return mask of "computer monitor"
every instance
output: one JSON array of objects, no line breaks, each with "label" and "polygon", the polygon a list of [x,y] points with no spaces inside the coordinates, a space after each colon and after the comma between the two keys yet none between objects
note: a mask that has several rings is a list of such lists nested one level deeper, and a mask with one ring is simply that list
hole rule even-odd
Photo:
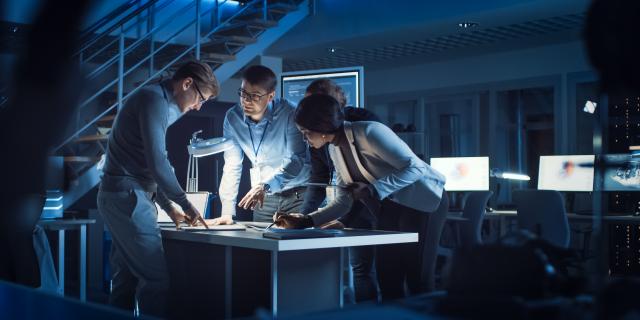
[{"label": "computer monitor", "polygon": [[[187,194],[187,198],[198,211],[205,217],[207,212],[210,194],[209,192],[191,192]],[[157,221],[160,223],[165,222],[172,222],[172,221],[165,211],[156,203],[156,207],[158,212],[158,217]],[[175,203],[171,203],[175,206],[173,207],[179,208]]]},{"label": "computer monitor", "polygon": [[447,157],[445,158],[431,158],[431,166],[446,177],[445,190],[450,191],[482,191],[489,190],[489,157]]},{"label": "computer monitor", "polygon": [[595,155],[562,155],[558,156],[540,156],[538,183],[538,189],[543,190],[551,190],[577,192],[589,192],[593,191],[594,177],[594,170],[593,166],[595,158]]},{"label": "computer monitor", "polygon": [[281,97],[287,100],[296,106],[304,96],[307,86],[315,80],[323,78],[328,78],[332,80],[343,89],[347,102],[347,106],[358,107],[364,107],[364,70],[362,66],[355,67],[328,69],[323,69],[282,73],[281,80]]},{"label": "computer monitor", "polygon": [[607,154],[601,156],[600,165],[604,169],[603,180],[603,191],[640,191],[640,159],[637,155],[633,156],[630,154]]}]

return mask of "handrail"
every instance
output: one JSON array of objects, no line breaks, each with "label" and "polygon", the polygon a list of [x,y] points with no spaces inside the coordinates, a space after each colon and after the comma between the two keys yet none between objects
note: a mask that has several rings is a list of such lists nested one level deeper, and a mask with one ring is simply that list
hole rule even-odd
[{"label": "handrail", "polygon": [[[113,104],[74,133],[52,150],[57,151],[93,125],[100,119],[110,112],[121,103],[168,69],[199,45],[199,40],[202,36],[199,33],[195,43],[187,47],[179,54],[159,70],[142,82],[139,85],[124,96],[119,97],[119,101]],[[219,10],[219,5],[203,12],[196,9],[196,18],[191,20],[168,38],[163,45],[158,48],[153,48],[152,51],[133,66],[128,68],[126,72],[121,72],[117,78],[109,83],[81,104],[79,110],[115,84],[120,82],[124,77],[140,66],[146,61],[152,58],[161,50],[170,44],[171,40],[186,30],[196,22],[204,15],[208,14],[214,10]],[[113,58],[109,60],[99,67],[101,73],[108,67],[129,53],[148,37],[153,35],[158,30],[165,27],[171,23],[174,19],[170,18],[159,26],[157,26],[150,30],[131,45],[125,49],[121,46],[120,52]],[[251,7],[260,3],[265,3],[266,7],[266,0],[253,0],[222,22],[220,22],[210,31],[204,37],[206,38],[229,24],[235,19]],[[172,17],[182,14],[193,7],[194,3],[190,3],[176,12]],[[94,71],[89,75],[92,77],[99,73]],[[155,3],[160,0],[152,0],[148,3]],[[144,10],[142,7],[137,12],[138,14]],[[122,23],[114,25],[122,28]],[[168,0],[165,4],[171,2],[176,0]],[[110,34],[113,30],[106,32]]]},{"label": "handrail", "polygon": [[[83,58],[82,62],[85,63],[90,61],[108,48],[119,40],[116,36],[114,39],[110,41],[110,42],[106,44],[100,49],[95,52],[90,56],[86,58]],[[158,12],[165,8],[170,4],[174,2],[172,1],[166,1],[154,9]],[[129,31],[133,28],[139,26],[135,24],[128,26],[124,31],[124,32],[128,32]],[[175,13],[174,16],[176,16]]]},{"label": "handrail", "polygon": [[[167,18],[164,24],[153,28],[135,42],[125,49],[124,54],[128,54],[156,31],[165,27],[171,23],[174,18],[182,14],[193,7],[194,3],[191,3],[174,13],[171,17]],[[137,68],[159,51],[167,46],[171,40],[191,25],[196,19],[192,20],[180,30],[169,37],[161,47],[157,48],[135,65],[129,68],[129,69],[124,75],[128,75],[132,70]],[[118,61],[119,54],[111,58],[87,76],[88,79],[93,79],[99,75],[104,70]],[[232,16],[226,20],[204,36],[206,38],[221,27],[226,25],[229,21],[235,18],[260,0],[255,0],[249,4]],[[117,79],[110,82],[96,93],[84,101],[78,108],[83,108],[117,82]],[[210,8],[199,15],[202,16],[206,15],[212,12],[215,8]],[[220,6],[228,1],[226,0],[220,3]]]},{"label": "handrail", "polygon": [[[170,17],[165,21],[166,23],[162,25],[155,27],[126,48],[123,54],[128,54],[144,41],[148,37],[156,31],[165,27],[171,23],[174,18],[184,13],[195,5],[192,1],[192,3],[187,4],[187,5],[176,12]],[[88,79],[92,79],[96,77],[100,73],[110,66],[117,62],[119,54],[118,54],[108,60],[89,74],[87,77]]]},{"label": "handrail", "polygon": [[[114,24],[114,25],[92,39],[87,41],[73,56],[77,56],[81,54],[85,50],[96,42],[103,37],[118,29],[119,27],[138,15],[145,10],[154,5],[161,0],[149,0],[149,1],[131,13],[119,20],[119,22]],[[173,1],[175,0],[168,0]]]},{"label": "handrail", "polygon": [[[123,76],[127,75],[134,69],[140,66],[143,62],[147,60],[151,57],[157,52],[163,49],[171,43],[169,41],[173,39],[189,27],[190,27],[194,20],[192,20],[168,38],[163,45],[155,49],[152,53],[148,55],[139,62],[134,66],[130,68],[125,72]],[[78,108],[81,109],[87,105],[92,101],[103,93],[109,88],[117,83],[118,77],[110,82],[96,93],[84,101]],[[114,62],[118,60],[120,53],[112,58]],[[87,77],[90,79],[93,77],[93,73]],[[190,9],[191,4],[185,6]],[[126,49],[124,53],[126,55]],[[191,49],[190,47],[187,51]],[[108,64],[110,65],[114,63]]]},{"label": "handrail", "polygon": [[82,44],[86,41],[96,32],[114,19],[130,9],[136,4],[142,0],[130,0],[112,11],[104,17],[95,22],[93,25],[84,30],[80,36],[81,42]]}]

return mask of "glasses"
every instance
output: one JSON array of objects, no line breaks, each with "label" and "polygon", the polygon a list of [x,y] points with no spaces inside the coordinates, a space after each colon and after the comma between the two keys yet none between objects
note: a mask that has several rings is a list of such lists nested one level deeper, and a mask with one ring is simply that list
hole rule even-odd
[{"label": "glasses", "polygon": [[204,96],[201,91],[197,85],[195,81],[193,82],[194,86],[194,87],[197,93],[199,94],[200,98],[199,104],[202,104],[208,101],[211,101],[215,99],[215,97],[210,97],[209,99],[205,99]]},{"label": "glasses", "polygon": [[241,87],[237,92],[240,98],[245,99],[254,102],[259,102],[261,98],[269,94],[270,93],[261,94],[263,95],[253,93],[249,93],[244,90]]}]

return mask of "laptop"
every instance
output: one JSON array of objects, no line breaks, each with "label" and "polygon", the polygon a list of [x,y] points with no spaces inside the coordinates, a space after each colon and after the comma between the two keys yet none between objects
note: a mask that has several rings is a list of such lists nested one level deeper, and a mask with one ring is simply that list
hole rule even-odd
[{"label": "laptop", "polygon": [[[210,192],[191,192],[186,194],[187,198],[198,211],[204,216],[209,207]],[[245,226],[237,224],[227,225],[209,226],[208,229],[201,225],[192,227],[183,223],[180,229],[184,231],[217,231],[246,230]],[[162,226],[174,226],[173,222],[166,212],[156,203],[156,206],[158,214],[158,223]],[[178,208],[177,204],[171,203],[174,207]]]},{"label": "laptop", "polygon": [[[204,216],[208,207],[209,202],[210,194],[209,192],[191,192],[186,194],[187,198],[198,211]],[[157,218],[158,223],[173,223],[171,219],[165,211],[156,203],[155,204],[157,209],[158,215],[158,220]],[[171,203],[174,207],[179,208],[175,203]]]}]

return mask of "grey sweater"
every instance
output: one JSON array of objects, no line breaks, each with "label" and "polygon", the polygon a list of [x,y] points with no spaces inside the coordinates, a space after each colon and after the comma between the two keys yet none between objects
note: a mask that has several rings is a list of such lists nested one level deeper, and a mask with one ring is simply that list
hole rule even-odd
[{"label": "grey sweater", "polygon": [[114,192],[135,189],[142,189],[148,192],[157,192],[156,202],[164,209],[168,209],[171,204],[170,200],[181,206],[183,210],[188,210],[191,206],[177,180],[173,169],[167,157],[166,146],[166,129],[182,115],[174,99],[170,79],[161,83],[147,86],[141,89],[130,97],[118,113],[109,137],[103,176],[100,190]]}]

